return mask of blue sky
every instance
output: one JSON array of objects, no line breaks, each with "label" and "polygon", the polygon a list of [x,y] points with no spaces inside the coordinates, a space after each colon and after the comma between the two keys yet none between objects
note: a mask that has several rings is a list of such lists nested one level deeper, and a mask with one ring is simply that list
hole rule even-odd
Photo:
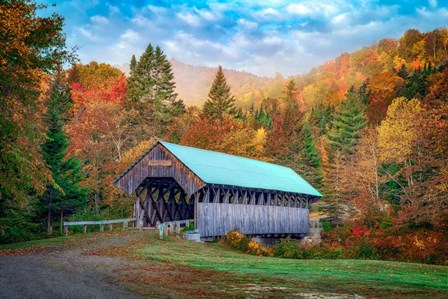
[{"label": "blue sky", "polygon": [[448,0],[415,1],[411,0],[393,1],[367,0],[352,1],[338,0],[280,1],[276,0],[202,1],[123,1],[39,0],[45,4],[57,3],[57,7],[49,9],[62,15],[66,20],[65,31],[69,47],[79,46],[78,55],[83,64],[93,60],[120,66],[128,64],[132,54],[139,56],[149,43],[160,46],[168,56],[193,65],[216,66],[251,72],[261,76],[274,76],[277,71],[285,76],[302,73],[344,52],[350,52],[386,37],[399,38],[409,27],[425,31],[448,26]]}]

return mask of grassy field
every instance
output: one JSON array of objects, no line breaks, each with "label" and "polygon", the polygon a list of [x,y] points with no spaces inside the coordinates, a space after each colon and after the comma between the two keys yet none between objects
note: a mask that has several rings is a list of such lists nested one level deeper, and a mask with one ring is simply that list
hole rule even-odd
[{"label": "grassy field", "polygon": [[201,244],[185,241],[175,238],[170,238],[162,241],[152,238],[148,244],[138,250],[138,254],[143,258],[180,264],[208,270],[229,272],[255,280],[259,278],[267,281],[276,279],[275,286],[280,286],[292,292],[300,285],[301,289],[316,292],[351,294],[357,294],[371,297],[415,297],[428,298],[428,296],[437,297],[448,297],[448,267],[409,263],[363,260],[301,260],[261,257],[253,256],[234,251],[221,244]]},{"label": "grassy field", "polygon": [[[148,296],[148,289],[145,284],[135,283],[135,272],[137,268],[141,273],[137,275],[139,280],[161,289],[154,297],[172,298],[178,296],[182,298],[199,297],[233,297],[237,298],[252,297],[283,297],[328,298],[355,298],[359,296],[373,298],[448,298],[448,267],[421,264],[363,260],[300,260],[251,256],[234,250],[221,243],[207,243],[203,244],[184,241],[177,237],[170,237],[160,240],[153,233],[133,231],[119,231],[111,233],[96,233],[57,238],[0,246],[0,253],[19,254],[41,254],[45,248],[57,247],[58,251],[70,250],[86,247],[80,256],[81,260],[86,255],[105,256],[129,261],[129,266],[125,269],[126,273],[117,273],[117,277],[124,277],[124,283],[135,292]],[[134,234],[133,242],[120,242],[130,234]]]}]

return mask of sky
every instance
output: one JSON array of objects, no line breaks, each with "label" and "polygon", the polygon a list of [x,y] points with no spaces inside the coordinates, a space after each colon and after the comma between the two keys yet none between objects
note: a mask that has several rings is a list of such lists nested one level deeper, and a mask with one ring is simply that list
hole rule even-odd
[{"label": "sky", "polygon": [[287,76],[304,73],[326,61],[333,59],[343,52],[351,52],[374,43],[383,38],[399,38],[407,29],[414,28],[423,32],[448,26],[448,0],[404,0],[398,1],[376,0],[361,0],[357,1],[337,0],[328,1],[324,0],[285,1],[273,0],[201,1],[131,1],[37,0],[43,4],[57,4],[45,10],[56,12],[65,18],[65,31],[68,47],[78,47],[77,54],[83,64],[93,60],[123,67],[128,64],[133,54],[138,58],[149,43],[160,46],[169,59],[174,58],[188,64],[214,67],[221,65],[225,68],[250,72],[260,76],[272,77],[277,73]]}]

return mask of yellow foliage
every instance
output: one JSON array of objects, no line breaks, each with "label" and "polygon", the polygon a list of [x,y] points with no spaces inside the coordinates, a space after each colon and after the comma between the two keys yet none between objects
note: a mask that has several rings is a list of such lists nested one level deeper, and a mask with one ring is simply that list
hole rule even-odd
[{"label": "yellow foliage", "polygon": [[156,142],[155,138],[151,138],[147,140],[144,140],[134,147],[130,149],[125,153],[124,153],[122,157],[121,164],[126,166],[124,167],[126,167],[130,165],[152,147]]},{"label": "yellow foliage", "polygon": [[259,157],[263,155],[264,149],[267,141],[267,137],[266,130],[263,128],[261,128],[257,130],[252,141],[253,150],[254,152],[254,156]]},{"label": "yellow foliage", "polygon": [[425,245],[423,240],[419,240],[416,234],[415,239],[415,240],[413,244],[418,248],[422,250],[423,249],[425,248]]},{"label": "yellow foliage", "polygon": [[408,158],[412,151],[413,146],[418,137],[417,134],[416,129],[422,116],[422,108],[419,101],[415,99],[409,101],[403,97],[395,99],[389,107],[387,111],[387,115],[385,119],[378,128],[378,144],[380,156],[380,160],[383,162],[403,162]]},{"label": "yellow foliage", "polygon": [[393,63],[396,70],[398,70],[402,67],[403,63],[406,67],[406,60],[397,55],[393,60]]},{"label": "yellow foliage", "polygon": [[437,187],[440,191],[444,192],[448,192],[448,166],[446,166],[441,169],[441,177],[446,179],[442,179],[440,185],[439,183]]}]

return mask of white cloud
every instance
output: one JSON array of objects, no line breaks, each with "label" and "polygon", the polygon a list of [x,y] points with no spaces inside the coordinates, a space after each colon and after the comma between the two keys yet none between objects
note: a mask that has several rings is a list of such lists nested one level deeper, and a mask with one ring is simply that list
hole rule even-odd
[{"label": "white cloud", "polygon": [[251,30],[256,29],[258,28],[258,24],[255,22],[250,21],[245,19],[239,19],[238,22],[239,25],[243,28]]},{"label": "white cloud", "polygon": [[213,11],[206,9],[196,9],[195,7],[194,11],[200,16],[204,19],[208,21],[216,21],[220,19],[222,17],[218,11]]},{"label": "white cloud", "polygon": [[290,4],[286,7],[286,11],[291,14],[306,17],[312,17],[322,15],[326,16],[330,16],[338,13],[339,9],[333,4],[321,3],[317,1],[310,1]]},{"label": "white cloud", "polygon": [[[247,0],[223,2],[184,3],[176,4],[148,1],[151,5],[139,6],[134,3],[131,7],[115,2],[113,6],[100,1],[81,4],[72,0],[64,0],[62,7],[66,10],[62,14],[67,20],[66,32],[69,47],[76,45],[81,47],[78,53],[83,62],[94,60],[117,64],[128,63],[132,54],[139,55],[148,44],[160,45],[167,55],[191,64],[214,66],[220,64],[224,67],[254,72],[259,75],[272,76],[277,72],[287,75],[302,73],[344,52],[350,52],[373,43],[382,38],[399,38],[408,28],[415,28],[421,31],[427,31],[448,25],[448,9],[444,2],[432,0],[420,0],[411,6],[408,2],[395,1],[392,5],[374,0],[351,1],[347,0],[312,0],[290,1],[271,0],[263,1]],[[94,10],[102,4],[102,9]]]},{"label": "white cloud", "polygon": [[181,13],[176,13],[176,16],[181,20],[191,26],[196,27],[200,26],[201,25],[201,21],[199,17],[196,15],[189,13],[185,13],[179,12]]},{"label": "white cloud", "polygon": [[281,13],[277,10],[271,7],[267,7],[269,8],[265,8],[260,11],[259,10],[256,14],[257,17],[259,17],[263,18],[268,19],[273,17],[276,18],[281,16]]},{"label": "white cloud", "polygon": [[92,22],[100,25],[106,25],[110,23],[109,19],[103,16],[99,15],[95,15],[90,18]]},{"label": "white cloud", "polygon": [[163,7],[152,5],[147,5],[147,8],[152,12],[157,15],[164,14],[167,12],[167,9]]},{"label": "white cloud", "polygon": [[140,41],[141,37],[138,32],[135,31],[131,29],[129,29],[125,31],[120,37],[123,41],[132,42]]},{"label": "white cloud", "polygon": [[78,28],[79,33],[84,37],[91,41],[99,41],[100,39],[100,37],[99,37],[94,34],[89,30],[83,27],[79,27],[81,28]]}]

